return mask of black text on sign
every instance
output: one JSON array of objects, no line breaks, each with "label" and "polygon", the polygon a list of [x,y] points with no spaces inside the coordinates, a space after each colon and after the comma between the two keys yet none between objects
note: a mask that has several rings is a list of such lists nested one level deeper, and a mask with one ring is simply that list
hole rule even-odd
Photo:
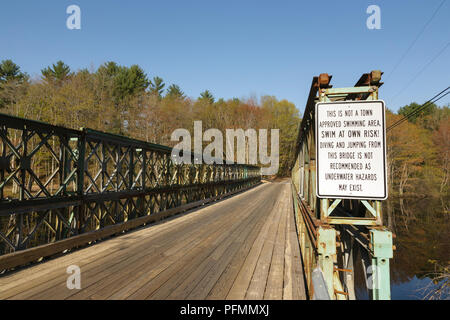
[{"label": "black text on sign", "polygon": [[382,100],[374,101],[350,101],[317,103],[315,111],[316,123],[317,186],[316,191],[318,197],[325,198],[377,199],[382,200],[387,198],[385,126],[385,106]]}]

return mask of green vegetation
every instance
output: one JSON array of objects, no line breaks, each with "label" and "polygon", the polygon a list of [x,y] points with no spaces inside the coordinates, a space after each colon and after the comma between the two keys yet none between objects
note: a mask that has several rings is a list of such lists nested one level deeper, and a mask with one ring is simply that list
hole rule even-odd
[{"label": "green vegetation", "polygon": [[12,104],[16,103],[16,101],[19,97],[28,83],[29,79],[28,75],[20,71],[20,67],[15,64],[12,60],[3,60],[0,64],[0,109]]},{"label": "green vegetation", "polygon": [[[178,85],[172,83],[168,88],[161,77],[155,76],[150,80],[142,69],[136,65],[128,67],[119,65],[114,62],[106,62],[93,72],[84,69],[74,72],[62,60],[43,69],[41,79],[31,81],[11,59],[0,62],[0,112],[74,128],[85,127],[126,135],[146,141],[168,145],[175,145],[170,140],[171,133],[177,128],[193,129],[193,120],[203,120],[203,130],[216,127],[223,132],[228,128],[280,129],[280,166],[279,175],[287,175],[300,121],[299,112],[293,104],[286,100],[278,100],[272,96],[264,96],[257,101],[253,99],[242,100],[235,98],[227,100],[215,98],[209,90],[203,91],[197,99],[188,98]],[[388,133],[388,165],[390,196],[448,195],[450,134],[449,121],[450,110],[448,106],[440,108],[433,104],[419,114]],[[398,114],[387,111],[388,126],[419,106],[416,102],[400,108]]]},{"label": "green vegetation", "polygon": [[[448,185],[450,173],[449,153],[450,149],[450,129],[449,122],[450,108],[446,106],[441,108],[432,104],[417,117],[413,117],[398,127],[387,133],[388,160],[388,177],[391,196],[409,196],[448,195],[449,189]],[[390,125],[419,106],[416,102],[399,109],[399,114],[395,114],[389,111],[387,113],[387,125]]]},{"label": "green vegetation", "polygon": [[188,98],[178,85],[172,84],[167,87],[163,79],[157,76],[150,79],[139,66],[121,66],[114,62],[106,62],[93,72],[86,69],[74,71],[61,60],[43,69],[41,79],[31,81],[11,60],[5,60],[0,66],[0,112],[73,128],[88,127],[95,129],[129,136],[150,142],[172,146],[176,143],[170,141],[171,133],[178,128],[184,128],[193,131],[193,120],[203,121],[203,129],[216,128],[224,132],[226,128],[234,129],[263,128],[267,129],[280,128],[280,166],[279,175],[287,175],[289,170],[288,165],[290,160],[300,119],[298,111],[293,104],[285,100],[278,101],[274,96],[263,96],[258,103],[255,99],[240,100],[235,98],[230,100],[216,99],[210,90],[203,91],[197,99]]},{"label": "green vegetation", "polygon": [[43,80],[47,82],[48,83],[56,84],[60,84],[65,81],[69,79],[71,76],[70,67],[65,64],[64,62],[60,61],[56,62],[58,63],[52,65],[52,67],[48,67],[44,69],[41,70],[42,76],[43,76]]}]

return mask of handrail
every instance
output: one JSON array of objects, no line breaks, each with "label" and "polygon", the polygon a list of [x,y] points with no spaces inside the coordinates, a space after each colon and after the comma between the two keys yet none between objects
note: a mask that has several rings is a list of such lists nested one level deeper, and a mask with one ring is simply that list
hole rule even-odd
[{"label": "handrail", "polygon": [[260,170],[258,166],[226,162],[210,164],[179,164],[174,162],[171,156],[173,148],[87,128],[76,130],[0,113],[0,255],[10,253],[56,242],[86,233],[101,230],[105,227],[124,223],[131,220],[178,208],[182,208],[191,203],[206,202],[254,186],[260,182]]}]

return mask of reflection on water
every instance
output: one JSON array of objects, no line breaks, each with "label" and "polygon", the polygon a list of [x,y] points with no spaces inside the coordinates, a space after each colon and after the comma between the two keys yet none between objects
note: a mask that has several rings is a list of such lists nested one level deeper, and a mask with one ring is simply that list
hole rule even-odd
[{"label": "reflection on water", "polygon": [[[437,271],[442,271],[442,268],[450,266],[450,226],[449,199],[432,198],[420,199],[394,199],[384,202],[384,222],[396,236],[394,243],[396,247],[394,257],[391,261],[391,285],[392,299],[424,299],[432,290],[443,286],[445,280],[433,281],[433,274]],[[450,299],[448,286],[445,294],[441,298]]]}]

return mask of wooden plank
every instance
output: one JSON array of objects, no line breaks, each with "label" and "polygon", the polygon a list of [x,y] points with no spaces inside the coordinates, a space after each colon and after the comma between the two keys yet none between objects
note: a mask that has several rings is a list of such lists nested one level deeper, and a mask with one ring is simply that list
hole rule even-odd
[{"label": "wooden plank", "polygon": [[281,300],[283,297],[284,271],[285,248],[286,238],[286,224],[288,213],[287,201],[286,197],[290,195],[286,191],[286,187],[283,187],[282,198],[283,196],[282,205],[280,208],[282,216],[280,222],[277,232],[276,238],[271,261],[270,266],[267,282],[264,294],[264,299],[275,300]]},{"label": "wooden plank", "polygon": [[[52,260],[46,263],[35,266],[9,276],[6,282],[9,282],[7,286],[4,285],[0,287],[1,292],[11,295],[11,287],[20,287],[24,282],[29,287],[38,285],[44,283],[48,286],[48,280],[45,276],[45,272],[42,274],[43,269],[54,278],[56,270],[60,270],[59,274],[64,278],[64,283],[67,276],[64,270],[61,269],[61,263],[70,262],[66,265],[74,264],[73,261],[77,261],[79,265],[81,260],[74,259],[87,252],[96,252],[99,247],[104,248],[107,244],[116,243],[118,247],[123,247],[124,243],[129,239],[140,240],[139,237],[142,237],[150,239],[165,229],[170,228],[176,225],[180,228],[181,224],[191,223],[190,219],[207,211],[213,214],[210,219],[214,219],[213,209],[208,209],[208,207],[204,207],[202,213],[198,211],[191,213],[191,215],[186,214],[149,226],[145,229],[126,234],[119,238],[114,238],[91,247],[86,248],[56,259],[54,264]],[[227,201],[237,201],[246,193],[240,193]],[[256,191],[264,186],[260,186],[247,192],[249,195]],[[0,283],[4,284],[3,278],[0,278]],[[82,263],[86,262],[83,258]],[[103,249],[107,254],[109,253]]]},{"label": "wooden plank", "polygon": [[233,281],[239,269],[234,267],[235,271],[234,278],[231,271],[233,266],[240,265],[244,260],[247,255],[249,250],[265,221],[269,211],[267,210],[262,210],[257,213],[258,217],[256,222],[246,230],[248,232],[243,232],[237,240],[233,244],[226,253],[223,254],[214,267],[207,274],[203,279],[201,279],[195,288],[187,297],[187,299],[206,299],[213,289],[217,290],[217,299],[225,299],[226,296],[232,284],[230,280],[230,274]]},{"label": "wooden plank", "polygon": [[[263,210],[264,213],[251,233],[240,247],[230,263],[226,267],[217,280],[206,297],[206,299],[220,299],[222,300],[226,298],[236,278],[238,273],[241,269],[243,264],[251,249],[256,239],[261,232],[261,230],[267,219],[270,213],[270,210]],[[270,206],[269,207],[273,206],[273,202]]]},{"label": "wooden plank", "polygon": [[[134,263],[125,262],[115,266],[116,270],[113,274],[107,277],[98,278],[93,281],[93,283],[84,290],[70,296],[69,299],[106,299],[119,290],[128,284],[130,280],[133,280],[143,274],[149,275],[150,274],[156,275],[158,271],[161,271],[174,262],[180,256],[184,254],[186,249],[196,245],[198,242],[196,238],[192,237],[186,241],[179,242],[175,249],[175,254],[167,257],[164,252],[165,251],[153,252],[141,257]],[[175,243],[171,242],[172,246]]]},{"label": "wooden plank", "polygon": [[250,214],[244,219],[243,218],[234,230],[226,230],[227,236],[224,241],[220,242],[218,246],[212,250],[210,255],[205,259],[196,267],[192,270],[182,283],[175,288],[167,297],[169,299],[186,299],[189,294],[193,291],[212,269],[219,267],[218,263],[223,256],[228,257],[232,256],[234,251],[238,249],[240,237],[246,234],[252,227],[258,219],[257,213],[261,211],[265,204],[265,201],[260,202],[256,201],[256,207],[244,209]]},{"label": "wooden plank", "polygon": [[253,300],[255,299],[259,300],[263,299],[264,293],[266,287],[269,270],[275,243],[275,239],[277,232],[281,219],[283,205],[283,201],[280,197],[278,203],[274,210],[276,211],[271,224],[268,234],[266,238],[260,255],[253,274],[246,294],[245,299],[249,299]]},{"label": "wooden plank", "polygon": [[85,248],[84,250],[80,250],[68,253],[60,257],[56,258],[58,260],[58,264],[53,263],[54,260],[45,261],[25,269],[8,274],[0,278],[0,296],[7,290],[21,285],[25,283],[28,283],[33,280],[40,280],[44,282],[43,278],[44,278],[58,270],[61,269],[61,265],[71,265],[82,258],[80,257],[86,258],[93,257],[97,255],[100,256],[114,252],[117,247],[117,243],[112,240],[106,245],[96,246],[95,250],[92,250],[93,246]]},{"label": "wooden plank", "polygon": [[99,230],[92,231],[55,242],[16,252],[0,256],[0,270],[8,269],[25,264],[38,259],[56,254],[72,248],[84,245],[90,242],[104,238],[131,229],[166,218],[170,216],[202,205],[206,203],[230,196],[235,193],[240,192],[247,189],[243,189],[238,191],[230,192],[226,194],[207,199],[202,200],[192,203],[187,204],[150,215],[134,219],[121,223],[105,227]]},{"label": "wooden plank", "polygon": [[[161,279],[161,275],[166,272],[170,272],[169,270],[180,261],[188,261],[199,252],[195,250],[201,242],[203,238],[197,238],[195,244],[186,247],[179,250],[169,257],[165,257],[164,262],[155,268],[149,269],[146,272],[139,274],[137,278],[133,278],[131,282],[128,282],[111,295],[106,298],[110,299],[142,299],[146,298],[146,294],[143,294],[142,288],[157,283]],[[209,229],[209,236],[214,237],[218,235],[218,229]],[[92,298],[100,298],[102,295],[97,294]]]},{"label": "wooden plank", "polygon": [[[102,270],[119,263],[125,259],[130,255],[130,252],[118,250],[119,255],[110,254],[110,255],[103,257],[93,259],[95,260],[84,261],[86,260],[79,261],[77,265],[83,268],[83,273],[87,273],[89,275],[95,272],[102,272]],[[167,236],[162,233],[161,232],[157,238],[147,236],[142,239],[135,239],[139,237],[130,238],[130,245],[134,243],[136,248],[137,245],[137,250],[144,249],[149,246],[152,246],[154,242],[162,241],[162,239]],[[65,282],[67,275],[64,268],[60,274],[60,277],[49,281],[44,281],[41,292],[53,286],[51,285],[59,284],[65,292],[66,291]],[[36,288],[35,282],[28,285],[34,286],[33,291],[38,293],[40,288]],[[212,221],[214,218],[212,210],[211,213],[207,221]],[[119,243],[122,248],[124,245],[123,240],[110,239],[112,240],[121,241]],[[171,226],[162,225],[160,228],[164,230]],[[175,234],[181,234],[177,228]],[[167,239],[167,241],[172,241],[177,239]],[[136,240],[145,241],[142,243],[137,242]],[[54,273],[51,277],[55,277]],[[106,276],[107,272],[103,274]],[[146,229],[141,231],[147,231]],[[72,290],[70,293],[73,294]]]},{"label": "wooden plank", "polygon": [[220,232],[217,228],[209,236],[197,245],[189,249],[184,251],[182,256],[178,257],[178,259],[162,270],[158,270],[157,274],[152,274],[151,276],[144,279],[143,283],[139,284],[132,294],[127,297],[127,299],[147,299],[151,294],[157,290],[162,286],[168,281],[174,281],[173,277],[183,271],[183,267],[188,267],[195,258],[201,256],[201,254],[204,249],[200,244],[204,241],[214,241],[214,239],[220,239]]},{"label": "wooden plank", "polygon": [[292,299],[297,300],[306,300],[307,298],[305,282],[304,273],[304,267],[302,261],[297,231],[296,228],[293,207],[292,199],[290,196],[288,199],[291,212],[289,215],[289,232],[287,236],[291,250],[291,260],[290,264],[292,270],[290,274],[292,287]]},{"label": "wooden plank", "polygon": [[[163,233],[159,239],[153,239],[153,241],[146,240],[142,243],[137,242],[126,249],[122,253],[119,257],[111,256],[107,257],[105,261],[101,262],[97,260],[90,263],[88,267],[82,267],[83,279],[82,285],[84,289],[80,291],[68,290],[65,285],[65,281],[59,281],[57,286],[36,294],[34,297],[42,299],[49,298],[56,296],[61,299],[70,297],[79,299],[88,297],[95,292],[102,289],[103,286],[121,275],[120,271],[129,268],[138,268],[145,263],[147,257],[152,258],[162,257],[165,249],[165,245],[172,245],[178,242],[184,243],[193,237],[198,231],[200,225],[192,224],[188,224],[189,230],[183,229],[174,232],[170,230],[171,234]],[[210,216],[208,221],[213,221],[214,217]],[[63,276],[63,280],[67,276]],[[179,232],[182,230],[186,232]]]},{"label": "wooden plank", "polygon": [[[216,219],[212,221],[204,224],[199,224],[195,223],[195,228],[189,233],[185,230],[180,231],[184,235],[182,240],[171,237],[165,246],[161,246],[157,252],[145,256],[140,259],[138,263],[130,267],[124,265],[120,271],[113,276],[106,279],[82,292],[71,297],[75,299],[89,298],[94,299],[104,299],[108,298],[134,280],[139,279],[143,276],[147,278],[155,276],[175,262],[192,248],[197,246],[203,237],[220,228],[220,221]],[[140,282],[135,282],[134,286],[138,286]],[[209,228],[205,228],[204,225],[209,225]]]},{"label": "wooden plank", "polygon": [[[155,268],[151,270],[147,273],[143,273],[132,279],[121,288],[114,293],[107,298],[109,299],[123,299],[127,298],[136,292],[143,283],[147,283],[158,275],[168,267],[167,262],[166,265]],[[218,219],[225,219],[229,220],[226,214],[229,209],[229,205],[235,203],[239,202],[239,195],[233,198],[234,201],[228,200],[229,204],[225,205],[225,203],[222,207],[223,212],[221,213],[217,206],[213,206],[214,211],[214,215],[218,216],[217,222],[223,227],[223,223]],[[94,298],[106,298],[106,295],[102,295],[101,293],[97,293],[91,297]],[[176,256],[172,259],[170,259],[169,265],[179,260],[181,257]],[[213,225],[208,224],[203,229],[210,230],[215,228]],[[242,195],[242,197],[250,197],[252,192],[253,191],[248,191],[247,193]],[[189,250],[184,250],[183,254],[189,253]],[[170,256],[170,249],[165,256]],[[131,298],[137,298],[135,295]],[[216,228],[221,229],[220,226]],[[168,261],[167,257],[165,260]]]},{"label": "wooden plank", "polygon": [[[198,248],[195,248],[192,256],[188,257],[188,264],[184,259],[179,261],[159,276],[145,286],[145,288],[141,288],[139,293],[129,298],[140,299],[146,298],[153,299],[164,299],[174,290],[183,283],[184,279],[192,273],[192,270],[197,270],[199,265],[209,255],[212,250],[229,236],[228,232],[242,224],[242,218],[245,218],[249,216],[248,210],[242,210],[242,204],[238,203],[227,207],[226,209],[233,213],[233,218],[229,217],[222,228],[220,228],[216,236],[204,240]],[[255,205],[257,201],[251,200],[251,202],[246,205]],[[243,211],[245,215],[240,214]]]},{"label": "wooden plank", "polygon": [[144,229],[139,229],[123,235],[119,237],[115,237],[103,242],[97,243],[89,247],[78,250],[57,258],[57,263],[53,263],[54,259],[13,273],[0,278],[0,293],[10,288],[35,279],[40,279],[51,273],[53,277],[56,270],[61,269],[61,265],[69,265],[74,264],[82,258],[84,259],[95,256],[98,259],[106,255],[110,255],[117,250],[131,239],[138,241],[145,239],[153,239],[159,235],[168,228],[179,228],[183,225],[189,223],[187,212],[174,218],[172,218],[149,225]]},{"label": "wooden plank", "polygon": [[[115,238],[24,270],[0,279],[0,297],[44,299],[125,299],[165,298],[184,299],[219,299],[265,298],[274,299],[305,298],[302,267],[298,260],[300,254],[289,194],[283,184],[268,183],[222,202],[203,207],[195,212]],[[65,263],[76,264],[82,268],[82,290],[68,290],[65,285],[68,276],[65,272]],[[2,282],[9,288],[3,289]]]},{"label": "wooden plank", "polygon": [[257,263],[260,254],[262,250],[266,240],[266,238],[273,223],[273,220],[277,215],[276,209],[279,203],[279,199],[277,199],[273,206],[265,209],[270,210],[270,214],[260,233],[257,238],[243,264],[241,269],[238,274],[226,298],[227,299],[236,300],[240,300],[244,299]]},{"label": "wooden plank", "polygon": [[[133,277],[128,283],[115,293],[108,297],[110,299],[122,299],[126,298],[138,290],[140,286],[144,283],[148,282],[172,264],[179,260],[182,256],[187,254],[190,251],[185,248],[181,251],[179,255],[175,255],[177,251],[174,252],[174,248],[170,248],[164,254],[165,260],[171,263],[166,263],[162,266],[158,266],[158,268],[152,269],[146,273],[138,274],[138,277]],[[219,229],[223,225],[221,220],[216,219],[215,223],[217,224],[217,228],[214,224],[207,224],[207,226],[200,226],[200,228],[205,234],[198,233],[193,235],[196,237],[196,245],[198,245],[204,237],[205,237],[215,230]],[[188,249],[192,249],[192,247]]]},{"label": "wooden plank", "polygon": [[292,211],[288,209],[286,224],[286,239],[284,258],[284,271],[283,300],[293,300],[293,283],[292,278],[293,274],[293,253],[291,235],[291,221],[294,217]]}]

